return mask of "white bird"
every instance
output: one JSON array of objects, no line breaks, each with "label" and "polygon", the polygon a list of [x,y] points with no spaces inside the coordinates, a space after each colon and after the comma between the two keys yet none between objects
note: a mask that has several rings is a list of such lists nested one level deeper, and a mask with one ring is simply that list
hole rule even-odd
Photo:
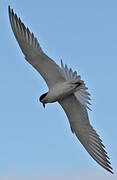
[{"label": "white bird", "polygon": [[98,163],[109,172],[113,173],[112,168],[110,165],[109,158],[106,151],[103,149],[105,148],[99,136],[96,132],[91,125],[89,121],[87,108],[91,109],[88,106],[90,98],[90,94],[87,92],[87,88],[79,75],[77,75],[77,71],[73,72],[71,68],[69,70],[66,64],[65,67],[61,59],[61,68],[50,58],[44,53],[39,44],[33,33],[30,32],[21,21],[9,6],[9,17],[12,29],[16,39],[17,40],[26,60],[39,72],[46,82],[48,86],[49,90],[46,94],[41,95],[40,100],[44,107],[46,103],[52,103],[57,101],[61,105],[65,112],[69,120],[71,129],[73,133],[75,133],[77,137],[87,151],[92,157]]}]

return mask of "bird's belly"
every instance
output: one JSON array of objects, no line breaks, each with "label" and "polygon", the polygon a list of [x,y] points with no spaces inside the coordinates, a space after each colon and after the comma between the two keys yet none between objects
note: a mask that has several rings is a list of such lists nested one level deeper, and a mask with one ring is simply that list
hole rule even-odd
[{"label": "bird's belly", "polygon": [[71,94],[75,92],[76,85],[69,83],[63,83],[59,84],[49,90],[46,100],[47,100],[47,103],[50,103],[58,101],[61,99],[62,99]]}]

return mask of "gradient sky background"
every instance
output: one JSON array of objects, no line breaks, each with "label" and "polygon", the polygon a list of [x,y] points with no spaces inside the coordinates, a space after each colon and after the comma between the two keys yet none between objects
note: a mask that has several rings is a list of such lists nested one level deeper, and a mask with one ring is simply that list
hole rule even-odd
[{"label": "gradient sky background", "polygon": [[89,112],[89,117],[92,124],[102,139],[112,163],[112,166],[116,172],[117,166],[117,78],[117,1],[101,0],[96,1],[90,0],[75,1],[71,0],[51,0],[47,1],[43,0],[17,1],[0,0],[0,60],[0,180],[24,180],[54,179],[71,180],[98,179],[113,180],[117,179],[116,175],[111,175],[99,166],[88,154],[81,145],[75,136],[71,132],[68,121],[65,114],[59,104],[48,104],[44,110],[39,100],[40,95],[47,91],[47,87],[43,79],[34,68],[25,61],[22,53],[12,33],[8,17],[8,5],[10,4],[16,13],[35,35],[38,39],[45,53],[53,59],[60,65],[60,59],[70,67],[77,71],[85,81],[91,94],[92,112]]}]

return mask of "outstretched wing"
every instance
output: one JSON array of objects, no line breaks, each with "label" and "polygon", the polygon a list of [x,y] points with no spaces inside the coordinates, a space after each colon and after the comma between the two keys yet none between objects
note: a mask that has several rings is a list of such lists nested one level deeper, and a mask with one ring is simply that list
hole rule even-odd
[{"label": "outstretched wing", "polygon": [[107,153],[104,149],[104,144],[103,146],[102,141],[99,137],[99,136],[90,124],[88,117],[88,114],[86,108],[79,102],[75,96],[76,95],[70,95],[70,96],[59,101],[60,104],[63,108],[69,120],[72,132],[76,134],[77,137],[80,141],[87,151],[93,158],[98,163],[104,168],[110,172],[113,173],[110,164],[109,159],[107,155]]},{"label": "outstretched wing", "polygon": [[24,24],[21,22],[20,18],[18,18],[16,14],[15,15],[12,8],[11,10],[9,5],[8,10],[9,8],[9,17],[12,29],[16,39],[17,40],[22,51],[24,55],[26,60],[40,73],[45,80],[49,88],[59,82],[62,82],[66,79],[61,71],[61,68],[51,59],[43,52],[37,40],[34,36],[34,34],[30,32],[28,28],[26,28]]}]

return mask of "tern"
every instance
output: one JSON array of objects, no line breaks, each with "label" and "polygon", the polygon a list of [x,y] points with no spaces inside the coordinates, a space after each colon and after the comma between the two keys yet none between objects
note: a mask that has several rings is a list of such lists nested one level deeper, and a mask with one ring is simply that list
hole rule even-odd
[{"label": "tern", "polygon": [[45,54],[40,45],[33,33],[31,33],[29,29],[25,26],[17,15],[13,11],[10,7],[8,7],[10,23],[14,34],[17,41],[24,55],[26,60],[39,72],[46,82],[48,87],[48,92],[40,96],[40,101],[44,107],[48,103],[52,103],[57,102],[61,105],[65,112],[70,124],[71,130],[77,137],[86,150],[92,157],[99,164],[108,171],[113,174],[113,170],[106,151],[105,152],[105,147],[102,143],[102,141],[99,136],[91,125],[89,121],[88,114],[88,109],[90,109],[88,105],[90,100],[90,95],[87,90],[88,89],[85,85],[84,81],[81,79],[80,75],[78,75],[76,71],[74,71],[61,61],[61,68],[50,58]]}]

